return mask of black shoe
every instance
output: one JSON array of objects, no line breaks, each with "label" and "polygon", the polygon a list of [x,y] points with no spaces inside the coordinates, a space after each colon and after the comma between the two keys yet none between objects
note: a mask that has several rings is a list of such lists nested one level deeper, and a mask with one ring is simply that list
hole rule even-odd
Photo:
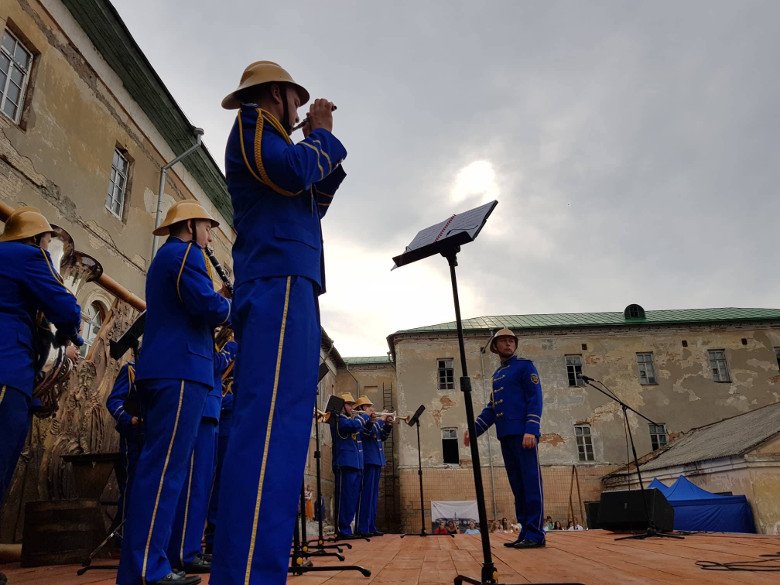
[{"label": "black shoe", "polygon": [[212,553],[200,553],[195,556],[199,558],[200,558],[207,562],[211,563],[213,558],[213,557]]},{"label": "black shoe", "polygon": [[196,556],[192,562],[193,563],[186,564],[184,568],[187,573],[192,573],[199,574],[210,573],[211,569],[211,563],[207,561],[200,556]]},{"label": "black shoe", "polygon": [[197,576],[181,576],[179,573],[171,572],[167,576],[160,580],[153,582],[149,582],[148,585],[197,585],[201,583],[201,577]]},{"label": "black shoe", "polygon": [[526,538],[520,541],[513,544],[512,548],[523,549],[545,547],[546,545],[545,541],[540,542],[536,542]]},{"label": "black shoe", "polygon": [[378,537],[379,536],[383,536],[384,534],[383,532],[376,530],[378,531],[374,531],[368,534],[370,536]]}]

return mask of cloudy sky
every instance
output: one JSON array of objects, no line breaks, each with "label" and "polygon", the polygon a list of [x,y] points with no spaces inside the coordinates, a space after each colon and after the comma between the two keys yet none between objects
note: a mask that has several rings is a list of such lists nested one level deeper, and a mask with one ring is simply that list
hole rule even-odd
[{"label": "cloudy sky", "polygon": [[621,310],[634,301],[649,309],[705,307],[780,307],[780,278],[777,263],[780,167],[779,1],[667,2],[367,1],[298,2],[113,0],[132,34],[193,124],[205,128],[204,142],[219,163],[235,114],[221,109],[220,100],[237,85],[244,66],[260,58],[278,61],[316,97],[326,97],[338,104],[333,130],[350,152],[344,164],[348,174],[324,223],[329,292],[321,298],[323,323],[342,355],[383,355],[387,350],[385,337],[396,330],[454,320],[447,263],[439,256],[390,272],[392,260],[420,229],[494,198],[500,202],[479,238],[460,253],[459,281],[463,316]]}]

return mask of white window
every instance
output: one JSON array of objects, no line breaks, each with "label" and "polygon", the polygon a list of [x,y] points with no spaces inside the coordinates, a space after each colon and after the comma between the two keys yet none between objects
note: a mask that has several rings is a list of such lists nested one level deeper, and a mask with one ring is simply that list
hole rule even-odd
[{"label": "white window", "polygon": [[129,166],[129,161],[119,149],[115,149],[114,153],[106,203],[106,208],[119,218],[122,217],[126,191]]},{"label": "white window", "polygon": [[668,440],[668,435],[664,424],[657,425],[653,424],[649,424],[650,433],[652,448],[654,450],[666,445]]},{"label": "white window", "polygon": [[29,78],[29,74],[33,59],[32,54],[13,33],[6,29],[0,42],[0,112],[18,124],[22,112],[24,95]]},{"label": "white window", "polygon": [[725,350],[708,350],[710,370],[712,373],[714,382],[730,382],[730,376],[725,354]]},{"label": "white window", "polygon": [[453,358],[443,358],[437,360],[438,380],[438,390],[447,390],[454,389],[454,375]]},{"label": "white window", "polygon": [[569,386],[580,386],[581,384],[579,377],[582,373],[582,364],[581,355],[567,355],[565,358]]},{"label": "white window", "polygon": [[594,461],[594,454],[592,440],[591,429],[589,425],[575,425],[575,434],[578,452],[579,461]]},{"label": "white window", "polygon": [[637,361],[639,373],[639,379],[641,384],[656,384],[656,378],[654,369],[653,354],[652,352],[647,352],[645,353],[637,353]]},{"label": "white window", "polygon": [[86,358],[89,354],[91,348],[97,338],[104,321],[105,316],[105,312],[102,305],[98,302],[92,302],[82,313],[82,320],[84,321],[83,332],[84,343],[79,350],[82,357]]}]

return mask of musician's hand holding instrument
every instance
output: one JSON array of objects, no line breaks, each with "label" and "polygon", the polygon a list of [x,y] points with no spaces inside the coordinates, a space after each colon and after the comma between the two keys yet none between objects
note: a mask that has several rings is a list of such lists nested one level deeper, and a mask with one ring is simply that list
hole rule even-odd
[{"label": "musician's hand holding instrument", "polygon": [[332,112],[338,108],[328,100],[321,98],[317,98],[310,106],[309,111],[304,120],[292,128],[291,133],[298,129],[302,129],[305,138],[314,130],[319,128],[323,128],[331,132],[333,128],[333,117]]}]

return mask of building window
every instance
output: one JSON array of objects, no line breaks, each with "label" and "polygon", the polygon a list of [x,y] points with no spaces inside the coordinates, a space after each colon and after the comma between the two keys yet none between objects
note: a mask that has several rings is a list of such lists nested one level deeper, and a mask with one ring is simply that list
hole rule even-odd
[{"label": "building window", "polygon": [[641,384],[657,384],[654,368],[653,357],[653,352],[648,352],[646,353],[637,353],[637,361],[639,372],[639,380]]},{"label": "building window", "polygon": [[591,429],[589,425],[575,425],[575,435],[577,444],[579,461],[594,461],[594,456],[591,432]]},{"label": "building window", "polygon": [[129,167],[129,161],[120,149],[116,148],[114,153],[106,203],[106,208],[113,214],[121,219],[125,200]]},{"label": "building window", "polygon": [[725,354],[725,350],[708,350],[710,370],[712,372],[713,380],[717,382],[731,382]]},{"label": "building window", "polygon": [[102,306],[99,302],[92,302],[82,313],[82,320],[84,321],[83,332],[84,343],[79,350],[80,355],[85,358],[89,355],[90,350],[94,343],[105,320],[105,312]]},{"label": "building window", "polygon": [[780,370],[780,347],[776,347],[775,350],[778,367]]},{"label": "building window", "polygon": [[579,377],[582,373],[582,361],[580,355],[567,355],[565,357],[569,386],[580,386],[581,384]]},{"label": "building window", "polygon": [[454,375],[453,358],[437,359],[438,379],[438,389],[443,390],[450,390],[455,388],[454,381]]},{"label": "building window", "polygon": [[666,429],[664,424],[657,425],[653,424],[649,424],[650,433],[652,448],[652,450],[655,450],[666,445],[668,437]]},{"label": "building window", "polygon": [[21,115],[25,90],[29,79],[29,75],[33,60],[33,55],[12,32],[6,29],[0,42],[0,111],[14,122],[18,123]]},{"label": "building window", "polygon": [[457,433],[457,428],[442,428],[442,440],[443,462],[446,464],[459,464],[459,449]]}]

